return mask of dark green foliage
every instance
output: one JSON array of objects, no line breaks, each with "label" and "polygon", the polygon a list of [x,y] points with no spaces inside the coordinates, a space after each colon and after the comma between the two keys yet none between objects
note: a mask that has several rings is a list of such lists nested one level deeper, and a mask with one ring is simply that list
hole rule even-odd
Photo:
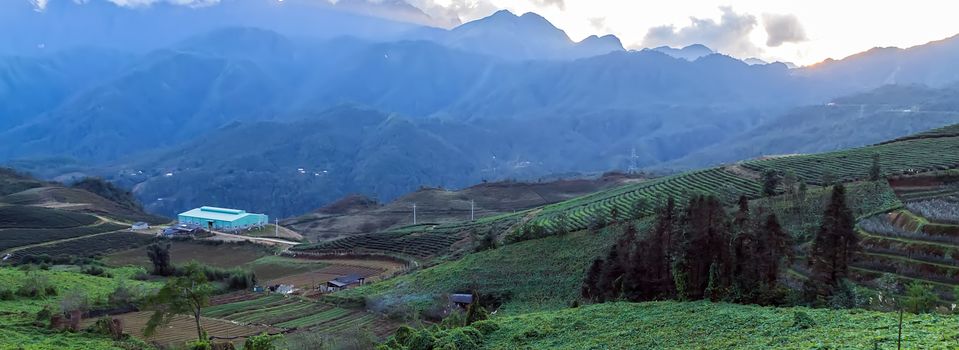
[{"label": "dark green foliage", "polygon": [[275,342],[282,338],[281,336],[277,335],[271,335],[264,333],[262,334],[248,337],[244,343],[243,350],[273,350],[277,349]]},{"label": "dark green foliage", "polygon": [[793,311],[793,320],[792,327],[798,329],[802,330],[811,328],[816,326],[816,322],[806,312],[800,311]]},{"label": "dark green foliage", "polygon": [[940,301],[929,285],[918,282],[912,282],[906,289],[902,305],[906,311],[913,313],[928,313],[933,311],[935,307]]},{"label": "dark green foliage", "polygon": [[161,276],[170,276],[173,272],[173,267],[171,261],[169,250],[171,245],[168,243],[164,244],[160,243],[155,243],[147,246],[147,255],[153,266],[153,274]]},{"label": "dark green foliage", "polygon": [[772,196],[776,195],[776,190],[779,184],[780,180],[779,174],[775,171],[770,169],[764,171],[762,175],[763,185],[763,194],[766,196]]},{"label": "dark green foliage", "polygon": [[198,264],[194,263],[186,267],[182,276],[168,279],[165,285],[153,296],[148,301],[155,311],[149,320],[144,331],[145,336],[153,335],[157,328],[169,323],[175,315],[182,314],[191,316],[195,319],[198,341],[203,342],[206,338],[200,322],[202,308],[208,305],[209,299],[213,292],[213,288],[208,282]]},{"label": "dark green foliage", "polygon": [[72,228],[91,225],[99,221],[95,216],[63,210],[32,206],[8,205],[0,206],[0,229],[18,228],[19,229],[61,229]]},{"label": "dark green foliage", "polygon": [[514,243],[529,240],[543,238],[549,236],[549,233],[544,226],[536,222],[528,223],[523,225],[506,238],[509,243]]},{"label": "dark green foliage", "polygon": [[587,272],[581,291],[582,298],[600,302],[624,298],[633,301],[655,300],[667,298],[688,299],[703,299],[766,304],[781,304],[787,294],[778,286],[781,261],[788,258],[792,243],[788,234],[782,230],[775,215],[757,215],[764,220],[752,220],[747,199],[743,196],[739,202],[739,210],[731,223],[720,200],[711,196],[697,196],[692,199],[682,215],[677,217],[672,199],[659,210],[652,230],[641,237],[630,223],[622,227],[623,233],[604,259],[596,259]]},{"label": "dark green foliage", "polygon": [[807,284],[807,293],[811,293],[811,298],[828,296],[848,274],[848,266],[855,252],[858,248],[858,237],[854,231],[855,221],[852,213],[846,203],[845,187],[840,183],[834,187],[829,203],[823,215],[821,226],[814,239],[810,259],[810,264],[812,268],[812,275]]},{"label": "dark green foliage", "polygon": [[475,243],[474,252],[479,252],[487,250],[494,249],[498,247],[497,236],[494,230],[486,230],[486,232],[480,234],[473,231],[471,235]]},{"label": "dark green foliage", "polygon": [[479,321],[472,324],[471,326],[477,330],[484,335],[488,335],[494,332],[499,329],[498,324],[492,321],[487,321]]},{"label": "dark green foliage", "polygon": [[850,309],[860,307],[865,303],[862,296],[857,291],[854,283],[847,279],[843,279],[834,287],[829,298],[829,306],[836,309]]},{"label": "dark green foliage", "polygon": [[1,288],[3,289],[0,289],[0,300],[7,301],[12,300],[16,297],[16,293],[13,290],[5,288]]},{"label": "dark green foliage", "polygon": [[[118,251],[141,247],[154,241],[154,237],[137,233],[122,231],[118,232],[112,232],[74,239],[67,241],[35,246],[18,250],[12,256],[19,260],[18,264],[35,264],[45,262],[55,264],[82,265],[91,263],[87,262],[99,256]],[[114,229],[123,228],[117,225]]]},{"label": "dark green foliage", "polygon": [[58,292],[55,286],[50,281],[48,277],[35,271],[28,271],[21,285],[18,289],[16,294],[23,297],[32,298],[41,298],[49,296],[56,296]]},{"label": "dark green foliage", "polygon": [[473,302],[468,306],[465,319],[465,325],[470,325],[476,322],[484,320],[488,318],[488,313],[486,309],[482,306],[480,301],[481,299],[478,293],[474,291],[472,294],[472,298]]},{"label": "dark green foliage", "polygon": [[881,180],[882,176],[882,172],[879,155],[877,154],[872,157],[872,163],[869,172],[868,180],[873,182]]}]

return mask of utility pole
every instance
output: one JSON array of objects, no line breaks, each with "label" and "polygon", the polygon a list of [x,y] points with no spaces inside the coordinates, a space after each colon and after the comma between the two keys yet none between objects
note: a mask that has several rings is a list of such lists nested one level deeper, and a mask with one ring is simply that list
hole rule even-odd
[{"label": "utility pole", "polygon": [[470,221],[474,221],[474,217],[475,205],[474,200],[471,200],[470,220]]},{"label": "utility pole", "polygon": [[412,206],[413,210],[413,224],[416,225],[416,203],[414,202]]},{"label": "utility pole", "polygon": [[278,222],[278,218],[275,218],[275,237],[279,237],[278,232],[278,226],[279,228]]}]

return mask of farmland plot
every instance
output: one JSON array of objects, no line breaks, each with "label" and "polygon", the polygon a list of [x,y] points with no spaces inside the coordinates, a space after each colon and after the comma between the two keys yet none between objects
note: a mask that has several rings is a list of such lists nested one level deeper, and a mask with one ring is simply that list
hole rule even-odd
[{"label": "farmland plot", "polygon": [[[166,327],[158,328],[155,335],[145,338],[149,341],[164,345],[179,345],[189,341],[196,340],[197,336],[193,317],[182,315],[176,315]],[[201,321],[202,327],[211,336],[223,338],[239,337],[234,343],[242,343],[245,337],[267,332],[273,333],[280,331],[272,327],[245,325],[227,321],[204,317]],[[143,331],[146,327],[147,322],[152,315],[152,312],[145,311],[125,314],[115,316],[122,319],[125,333],[138,337],[143,338]],[[92,324],[96,319],[84,320],[86,326]]]},{"label": "farmland plot", "polygon": [[154,241],[154,236],[132,232],[120,231],[81,237],[81,238],[30,247],[23,249],[17,250],[12,253],[14,259],[19,259],[27,255],[46,255],[52,257],[64,256],[75,257],[89,257],[138,247],[146,245]]}]

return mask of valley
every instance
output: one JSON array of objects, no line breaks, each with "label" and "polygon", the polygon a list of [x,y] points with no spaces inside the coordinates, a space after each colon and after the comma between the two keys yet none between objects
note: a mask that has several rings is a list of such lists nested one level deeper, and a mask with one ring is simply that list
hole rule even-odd
[{"label": "valley", "polygon": [[865,6],[836,2],[602,2],[575,0],[339,0],[0,0],[0,46],[0,350],[157,350],[854,349],[949,349],[959,347],[959,38],[954,4],[874,2]]}]

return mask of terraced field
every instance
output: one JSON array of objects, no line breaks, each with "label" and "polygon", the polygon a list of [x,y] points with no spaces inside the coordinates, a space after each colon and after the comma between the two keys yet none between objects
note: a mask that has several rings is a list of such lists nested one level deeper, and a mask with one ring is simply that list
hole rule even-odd
[{"label": "terraced field", "polygon": [[449,249],[451,245],[463,238],[455,234],[435,233],[421,233],[387,232],[351,236],[329,242],[313,245],[295,246],[293,250],[324,251],[334,252],[347,250],[357,253],[369,251],[380,252],[386,252],[423,259],[441,254]]},{"label": "terraced field", "polygon": [[230,303],[213,306],[204,309],[204,316],[229,320],[244,324],[269,325],[289,330],[300,331],[332,335],[349,330],[368,328],[382,338],[396,329],[396,325],[374,314],[365,311],[342,308],[300,297],[270,294],[268,295],[257,295],[251,298]]},{"label": "terraced field", "polygon": [[80,237],[80,238],[29,247],[23,249],[15,250],[11,253],[13,259],[18,260],[27,255],[46,255],[52,257],[64,256],[75,257],[89,257],[97,255],[102,255],[143,246],[155,241],[153,236],[135,232],[119,231]]},{"label": "terraced field", "polygon": [[[274,333],[280,331],[276,328],[265,326],[239,324],[207,317],[204,317],[201,322],[203,328],[211,337],[226,338],[232,338],[232,342],[242,344],[246,337],[260,334],[264,332]],[[158,328],[155,335],[145,339],[149,342],[167,346],[172,345],[178,346],[186,342],[196,340],[197,335],[194,317],[183,315],[176,315],[166,327]],[[152,315],[150,311],[145,311],[119,315],[115,316],[122,320],[125,333],[142,338],[143,331],[146,327],[147,322]],[[84,320],[83,326],[86,327],[93,324],[97,319]]]},{"label": "terraced field", "polygon": [[394,231],[354,236],[321,244],[295,246],[293,250],[320,251],[353,250],[366,251],[381,251],[406,255],[421,259],[432,257],[450,251],[454,243],[467,237],[466,232],[472,229],[490,229],[500,232],[514,228],[516,224],[526,221],[540,225],[552,233],[561,231],[556,219],[563,214],[566,218],[565,231],[575,231],[585,229],[594,218],[606,221],[612,220],[614,214],[619,218],[625,218],[639,202],[645,203],[642,207],[642,215],[649,215],[671,195],[680,203],[695,194],[714,194],[730,202],[742,195],[757,197],[760,192],[760,185],[757,181],[740,177],[722,168],[712,168],[633,184],[546,206],[539,209],[501,215],[470,222],[436,225],[422,225],[406,227]]},{"label": "terraced field", "polygon": [[[858,226],[861,239],[862,250],[853,266],[860,280],[867,284],[884,274],[891,274],[905,281],[917,280],[926,282],[934,286],[941,296],[949,300],[953,299],[953,288],[959,285],[959,246],[959,225],[954,224],[959,218],[956,207],[949,204],[959,204],[949,191],[942,191],[942,186],[937,185],[924,188],[912,185],[905,190],[897,188],[903,199],[913,199],[905,203],[905,209],[898,210],[873,216],[860,221]],[[930,200],[940,204],[935,206],[929,205]]]},{"label": "terraced field", "polygon": [[[615,219],[649,216],[671,196],[681,205],[693,194],[713,194],[730,204],[741,195],[755,200],[761,196],[760,173],[770,170],[780,173],[792,172],[811,186],[810,192],[819,190],[825,174],[831,174],[836,181],[849,183],[852,188],[869,175],[874,156],[878,156],[883,175],[887,177],[911,176],[922,173],[950,171],[959,178],[959,124],[882,144],[829,153],[752,160],[734,166],[705,169],[636,183],[524,211],[483,218],[479,220],[444,224],[423,224],[398,228],[390,231],[349,237],[321,244],[294,246],[295,251],[333,252],[342,251],[375,252],[412,257],[418,260],[428,260],[443,256],[457,257],[470,248],[469,232],[508,234],[527,224],[543,227],[545,235],[582,230],[593,224],[600,226]],[[887,186],[879,184],[874,194],[864,189],[853,194],[858,217],[895,209],[901,205]],[[791,229],[808,236],[814,232],[820,212],[810,212],[798,219]],[[902,197],[911,200],[959,193],[959,187],[929,188],[924,184],[925,191],[912,191],[912,197]],[[800,210],[819,210],[821,203],[809,203]],[[784,207],[779,203],[766,203],[773,207]]]},{"label": "terraced field", "polygon": [[884,176],[905,175],[940,170],[953,169],[959,166],[959,137],[940,137],[936,138],[918,138],[861,148],[811,155],[794,156],[748,161],[743,163],[743,167],[758,172],[773,170],[782,172],[791,171],[809,184],[822,184],[824,174],[829,173],[836,177],[836,180],[845,182],[865,179],[869,171],[874,157],[878,155]]},{"label": "terraced field", "polygon": [[121,230],[127,228],[126,226],[109,223],[102,223],[89,226],[85,226],[59,229],[35,229],[13,228],[0,230],[0,251],[12,248],[20,247],[42,243],[74,238],[115,231]]}]

